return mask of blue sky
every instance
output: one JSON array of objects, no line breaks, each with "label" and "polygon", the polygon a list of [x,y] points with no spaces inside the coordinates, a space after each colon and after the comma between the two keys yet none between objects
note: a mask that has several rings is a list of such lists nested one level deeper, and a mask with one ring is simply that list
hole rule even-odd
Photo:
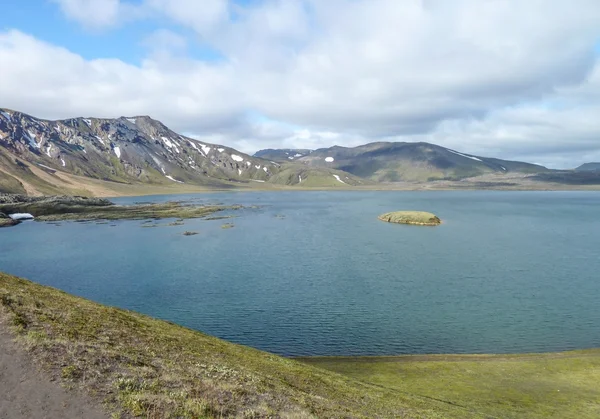
[{"label": "blue sky", "polygon": [[385,0],[55,0],[4,0],[0,17],[0,61],[11,64],[0,67],[0,105],[48,118],[150,114],[174,129],[214,143],[225,144],[249,153],[261,148],[315,148],[335,145],[354,146],[373,141],[427,141],[472,154],[534,161],[554,167],[570,167],[589,160],[600,160],[600,41],[600,3],[596,0],[553,1],[549,8],[545,2],[454,0],[426,2]]},{"label": "blue sky", "polygon": [[[209,46],[201,44],[193,32],[163,18],[159,23],[155,20],[140,20],[111,28],[90,28],[75,24],[72,20],[66,19],[57,4],[47,0],[4,0],[3,12],[0,16],[0,27],[4,29],[18,29],[53,44],[62,46],[87,59],[106,58],[116,58],[128,63],[139,64],[147,54],[148,48],[145,44],[147,37],[153,32],[159,29],[165,29],[179,34],[188,39],[187,53],[192,58],[209,61],[222,59],[221,55]],[[250,4],[252,0],[240,0],[239,4]],[[140,4],[140,1],[129,1],[133,4]]]}]

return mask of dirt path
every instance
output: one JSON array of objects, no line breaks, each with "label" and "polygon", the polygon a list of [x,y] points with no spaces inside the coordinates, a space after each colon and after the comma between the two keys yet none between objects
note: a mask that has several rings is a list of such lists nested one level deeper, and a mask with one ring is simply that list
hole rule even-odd
[{"label": "dirt path", "polygon": [[0,313],[0,419],[42,418],[49,419],[69,419],[73,418],[100,419],[105,419],[109,416],[84,396],[66,390],[56,382],[52,382],[48,376],[37,369],[33,364],[27,353],[14,342]]}]

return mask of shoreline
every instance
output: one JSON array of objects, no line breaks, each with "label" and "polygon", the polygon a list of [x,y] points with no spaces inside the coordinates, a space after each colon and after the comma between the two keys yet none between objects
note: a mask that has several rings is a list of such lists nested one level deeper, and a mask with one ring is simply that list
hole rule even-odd
[{"label": "shoreline", "polygon": [[492,187],[487,187],[483,188],[472,185],[466,186],[439,186],[429,185],[425,183],[411,186],[384,186],[346,187],[342,186],[338,187],[294,187],[276,186],[268,188],[255,187],[224,189],[224,188],[191,190],[186,189],[180,190],[174,190],[167,192],[160,190],[156,191],[124,193],[115,195],[104,195],[100,196],[108,199],[117,198],[143,196],[163,196],[196,194],[227,193],[256,192],[369,192],[422,192],[433,191],[440,192],[469,191],[478,192],[482,191],[499,192],[588,192],[600,192],[600,185],[571,185],[567,186],[558,184],[555,186],[542,186],[500,187],[496,188]]},{"label": "shoreline", "polygon": [[[251,417],[396,417],[399,411],[406,417],[480,418],[493,417],[546,418],[550,411],[555,417],[574,418],[592,418],[600,407],[600,389],[596,386],[600,375],[600,348],[557,353],[424,355],[328,357],[301,357],[287,358],[213,337],[192,329],[135,312],[107,306],[14,276],[0,273],[0,312],[4,325],[0,321],[0,336],[8,330],[19,350],[31,363],[12,365],[12,376],[21,376],[34,370],[33,379],[40,387],[48,381],[49,391],[60,391],[59,384],[78,391],[85,398],[76,402],[80,408],[94,410],[95,406],[102,406],[108,416],[145,416],[228,417],[247,417],[245,412],[252,412]],[[35,405],[35,401],[25,397],[24,402]],[[70,393],[67,404],[78,394]],[[238,393],[245,397],[230,397]],[[48,417],[78,417],[64,415]]]}]

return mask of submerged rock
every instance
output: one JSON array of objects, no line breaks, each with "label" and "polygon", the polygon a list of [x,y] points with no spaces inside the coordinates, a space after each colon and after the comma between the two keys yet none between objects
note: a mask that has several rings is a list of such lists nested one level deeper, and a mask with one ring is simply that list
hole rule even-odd
[{"label": "submerged rock", "polygon": [[7,215],[2,212],[0,212],[0,227],[8,227],[13,226],[17,224],[19,224],[20,220],[14,220]]},{"label": "submerged rock", "polygon": [[378,219],[385,222],[426,226],[437,226],[441,224],[441,220],[435,215],[429,212],[413,211],[398,211],[396,212],[391,212],[380,215]]}]

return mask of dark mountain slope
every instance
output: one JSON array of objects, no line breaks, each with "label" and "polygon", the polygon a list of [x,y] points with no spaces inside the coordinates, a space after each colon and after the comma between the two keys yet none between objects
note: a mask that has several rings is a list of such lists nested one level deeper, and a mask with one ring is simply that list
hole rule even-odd
[{"label": "dark mountain slope", "polygon": [[[527,163],[488,158],[470,155],[428,143],[412,143],[400,142],[396,143],[378,142],[352,148],[336,146],[329,148],[316,150],[302,157],[298,157],[295,161],[309,166],[342,170],[357,176],[379,182],[414,181],[423,181],[443,179],[455,180],[490,173],[506,173],[510,172],[537,173],[548,171],[545,167]],[[278,156],[277,151],[267,150],[255,154],[261,155]]]},{"label": "dark mountain slope", "polygon": [[582,165],[576,168],[575,170],[579,172],[584,171],[600,171],[600,162],[590,162]]}]

